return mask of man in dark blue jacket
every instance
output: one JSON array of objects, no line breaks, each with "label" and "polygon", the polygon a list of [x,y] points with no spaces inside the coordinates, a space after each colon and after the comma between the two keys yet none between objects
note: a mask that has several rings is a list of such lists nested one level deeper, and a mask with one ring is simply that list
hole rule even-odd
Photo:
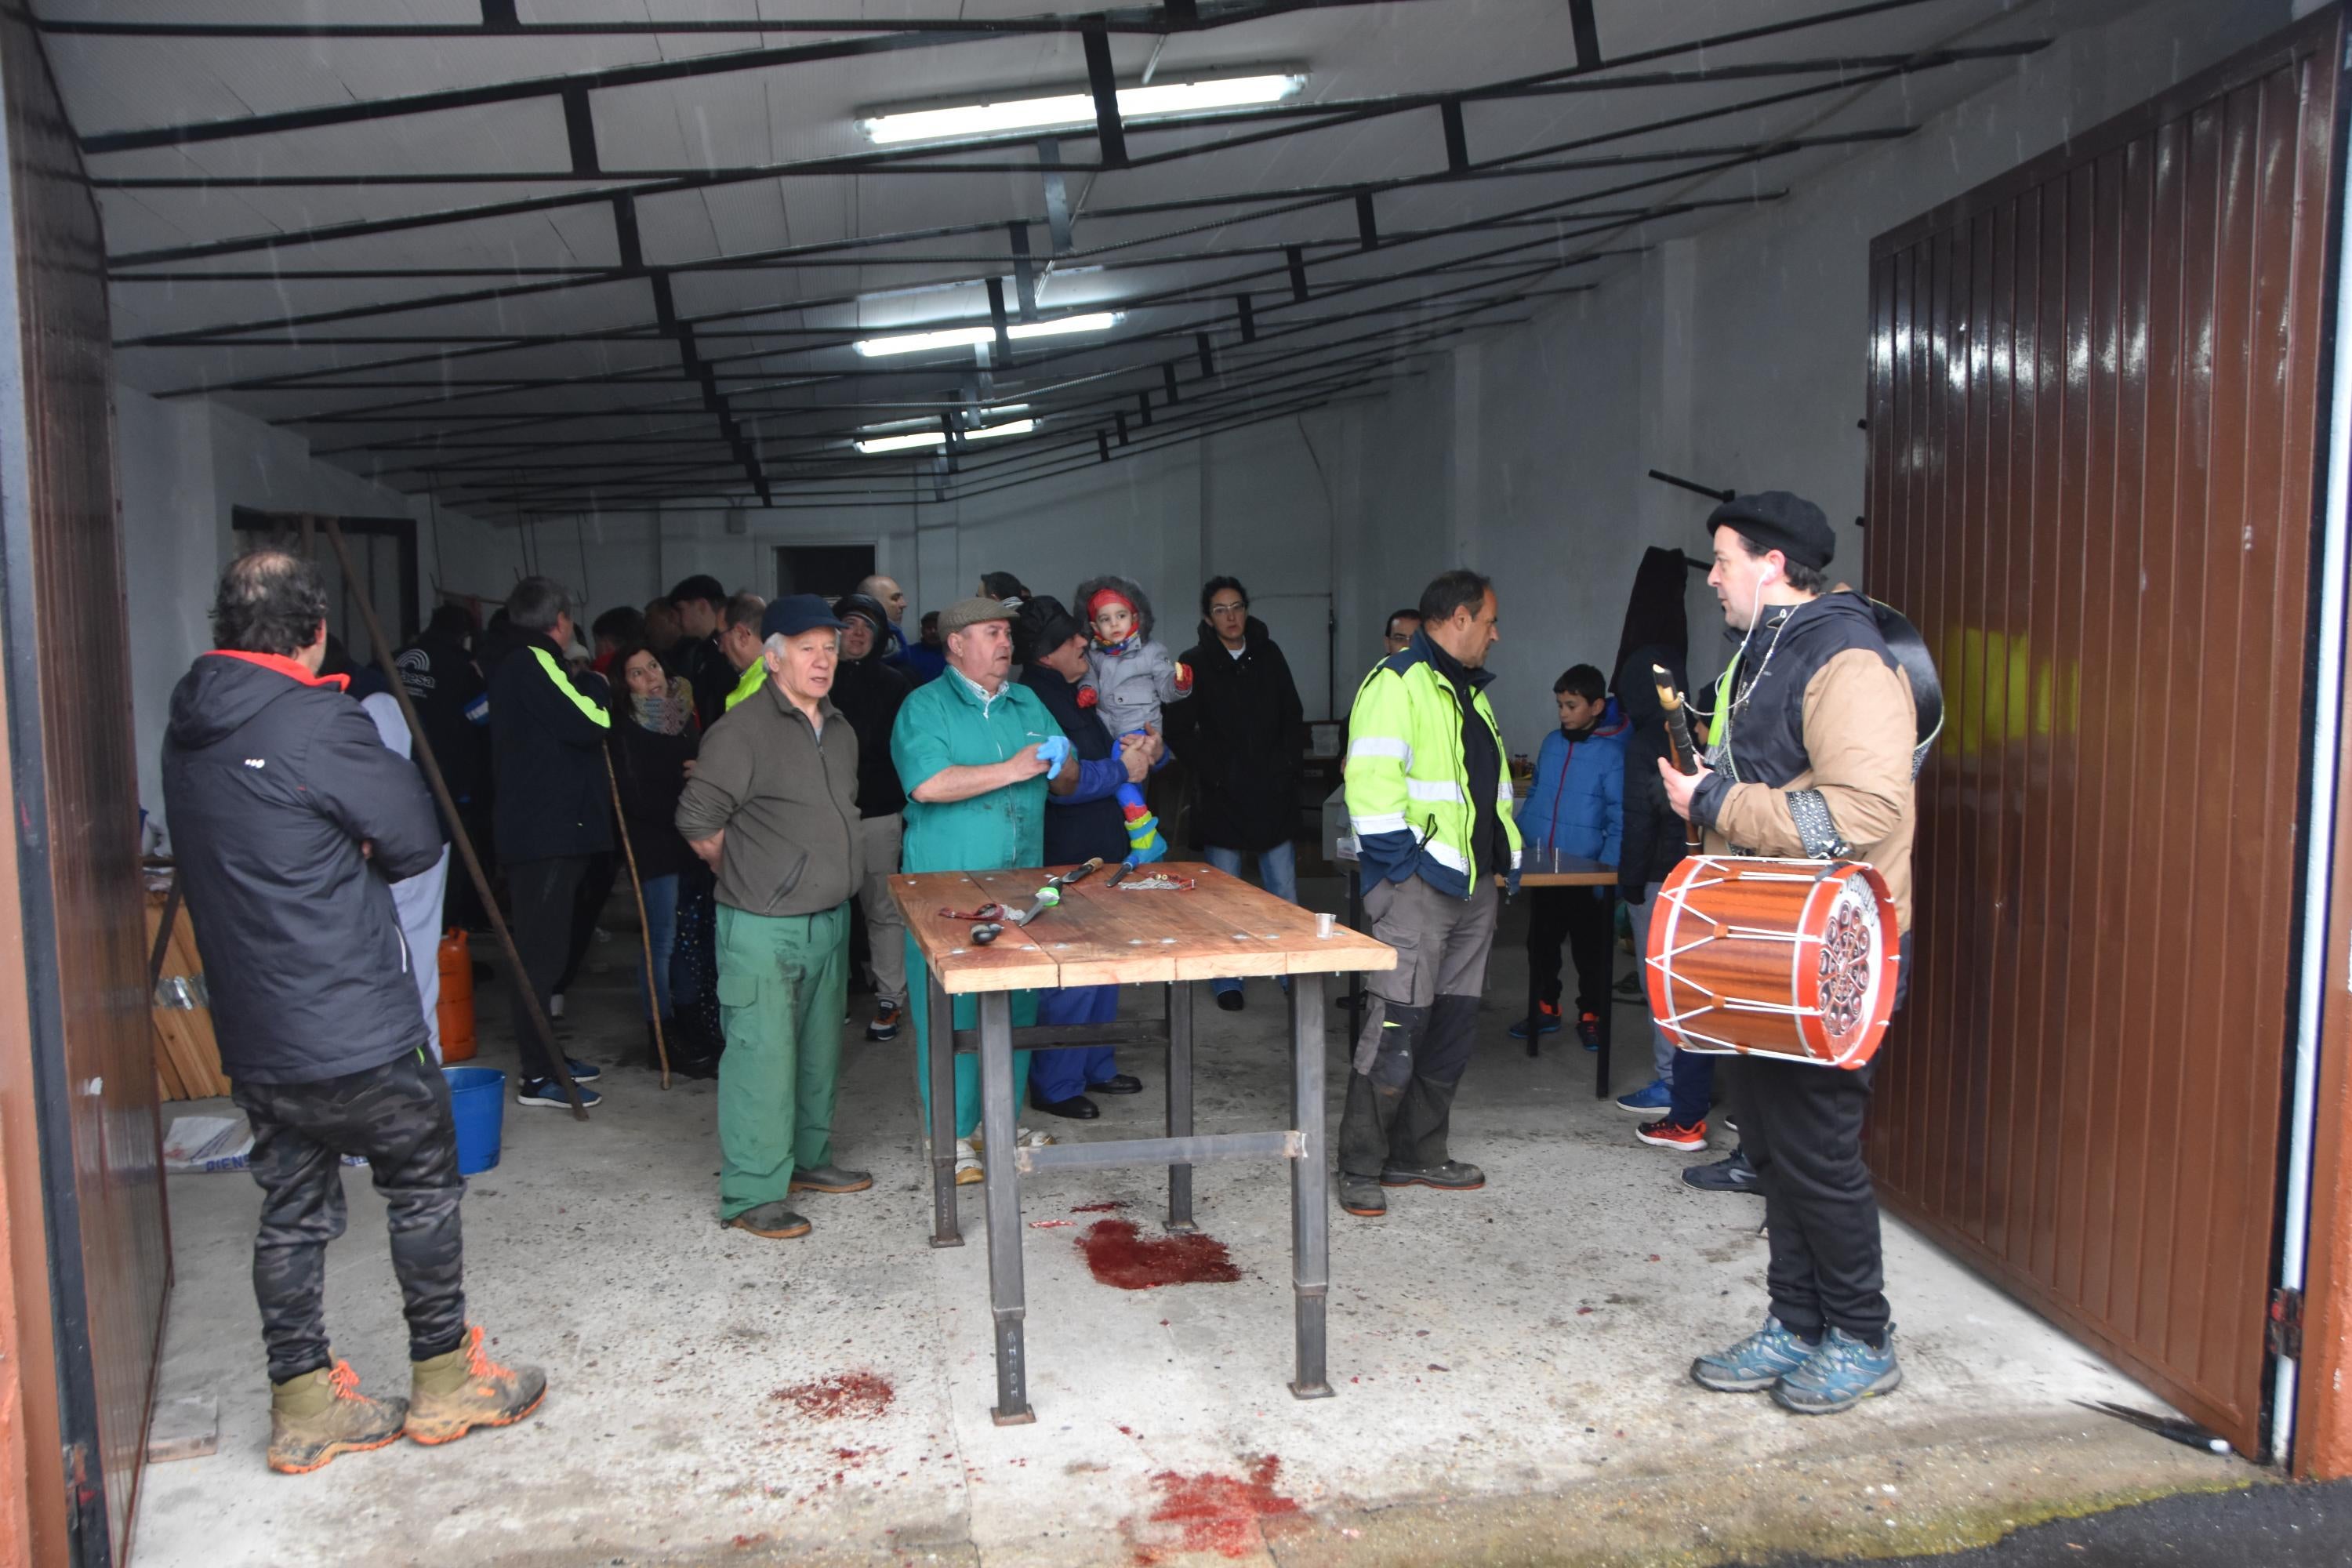
[{"label": "man in dark blue jacket", "polygon": [[[323,677],[326,595],[317,568],[286,552],[265,549],[239,557],[223,574],[214,610],[216,650],[200,657],[174,690],[163,756],[163,794],[226,1071],[254,1133],[249,1168],[265,1194],[253,1268],[273,1387],[270,1468],[298,1474],[410,1434],[436,1442],[527,1415],[544,1392],[541,1372],[488,1363],[465,1321],[458,1175],[448,1088],[425,1052],[427,1032],[410,966],[436,959],[407,951],[388,884],[436,866],[443,841],[433,806],[414,767],[384,746],[341,677]],[[341,1154],[363,1156],[382,1194],[410,1333],[410,1400],[363,1395],[348,1363],[331,1359],[321,1310],[325,1246],[345,1228]]]},{"label": "man in dark blue jacket", "polygon": [[[563,661],[575,630],[565,590],[545,577],[520,581],[505,603],[512,641],[487,675],[495,787],[495,838],[510,896],[513,936],[530,989],[548,1010],[569,954],[576,895],[593,858],[614,849],[611,796],[604,753],[611,721],[601,681],[574,676]],[[517,1103],[541,1107],[570,1104],[555,1078],[521,984],[514,984],[512,1020],[521,1062]],[[572,1082],[585,1086],[601,1069],[566,1057]],[[582,1102],[593,1107],[602,1097],[583,1086]]]}]

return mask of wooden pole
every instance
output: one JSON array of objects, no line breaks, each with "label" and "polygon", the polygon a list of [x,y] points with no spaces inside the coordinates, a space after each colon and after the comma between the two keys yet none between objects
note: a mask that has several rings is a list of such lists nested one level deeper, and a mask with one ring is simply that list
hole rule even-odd
[{"label": "wooden pole", "polygon": [[[388,674],[391,691],[411,731],[415,758],[422,763],[426,780],[450,829],[454,844],[475,887],[510,970],[511,982],[525,997],[527,1013],[547,1052],[553,1073],[571,1103],[575,1120],[588,1121],[588,1113],[535,994],[531,988],[510,931],[498,906],[487,875],[466,832],[441,769],[398,672],[394,654],[367,595],[355,597],[380,665]],[[319,519],[335,552],[347,583],[352,579],[352,566],[337,518],[322,517]]]},{"label": "wooden pole", "polygon": [[[659,1003],[660,991],[656,982],[649,924],[642,892],[642,885],[626,827],[626,821],[609,749],[605,752],[605,765],[615,814],[616,828],[622,841],[640,921],[646,965],[648,1005],[661,1075],[660,1087],[666,1091],[670,1086],[670,1070],[661,1021]],[[635,721],[615,718],[615,722]]]}]

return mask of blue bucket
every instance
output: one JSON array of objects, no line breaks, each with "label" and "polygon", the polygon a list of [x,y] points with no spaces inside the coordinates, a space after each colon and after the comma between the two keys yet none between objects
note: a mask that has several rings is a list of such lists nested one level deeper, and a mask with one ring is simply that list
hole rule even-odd
[{"label": "blue bucket", "polygon": [[482,1067],[443,1068],[442,1072],[449,1086],[460,1174],[470,1176],[493,1169],[499,1162],[506,1078],[504,1071]]}]

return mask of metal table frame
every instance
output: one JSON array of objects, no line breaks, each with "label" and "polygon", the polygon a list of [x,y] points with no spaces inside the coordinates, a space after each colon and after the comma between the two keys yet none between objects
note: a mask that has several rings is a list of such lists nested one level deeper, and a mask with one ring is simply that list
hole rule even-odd
[{"label": "metal table frame", "polygon": [[[1169,1173],[1168,1229],[1193,1232],[1192,1175],[1194,1165],[1224,1161],[1285,1159],[1290,1163],[1296,1372],[1288,1388],[1300,1400],[1330,1397],[1326,1364],[1328,1220],[1325,1160],[1325,973],[1292,973],[1289,1000],[1293,1059],[1292,1126],[1276,1131],[1198,1135],[1192,1126],[1193,981],[1168,982],[1162,1019],[1099,1025],[1012,1026],[1010,990],[979,992],[977,1029],[954,1030],[951,1002],[935,965],[927,965],[934,1247],[961,1246],[954,1179],[954,1052],[977,1052],[980,1061],[985,1149],[983,1193],[997,1383],[993,1421],[1001,1426],[1034,1421],[1028,1397],[1024,1339],[1025,1299],[1019,1185],[1023,1175],[1048,1170],[1093,1170],[1165,1163]],[[1012,1082],[1012,1055],[1017,1049],[1099,1044],[1165,1046],[1167,1081],[1166,1137],[1102,1140],[1017,1148],[1018,1087]]]}]

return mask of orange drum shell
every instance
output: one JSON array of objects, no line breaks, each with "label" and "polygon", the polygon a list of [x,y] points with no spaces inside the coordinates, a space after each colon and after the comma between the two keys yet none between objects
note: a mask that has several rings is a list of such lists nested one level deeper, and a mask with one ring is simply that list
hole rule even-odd
[{"label": "orange drum shell", "polygon": [[[1643,974],[1653,1015],[1681,1046],[1703,1052],[1769,1055],[1852,1068],[1866,1064],[1878,1047],[1892,1010],[1897,959],[1895,913],[1882,876],[1864,863],[1700,855],[1685,860],[1665,879],[1652,916]],[[1880,973],[1871,1016],[1842,1040],[1832,1039],[1820,1016],[1725,1007],[1717,998],[1815,1010],[1822,1003],[1817,946],[1842,884],[1860,877],[1879,908]],[[1692,948],[1695,938],[1711,930],[1703,915],[1723,925],[1806,936],[1800,963],[1797,945],[1787,941],[1726,937]],[[1686,950],[1665,958],[1670,940]]]}]

